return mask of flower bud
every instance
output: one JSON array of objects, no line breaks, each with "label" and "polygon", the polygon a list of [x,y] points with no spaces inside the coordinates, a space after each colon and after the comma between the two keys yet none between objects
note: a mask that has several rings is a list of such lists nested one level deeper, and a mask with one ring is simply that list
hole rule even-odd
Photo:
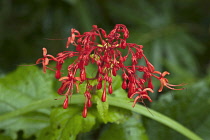
[{"label": "flower bud", "polygon": [[67,95],[65,101],[64,99],[63,107],[64,109],[68,108],[68,97]]},{"label": "flower bud", "polygon": [[150,77],[148,83],[148,88],[154,89],[154,87],[152,83],[152,79]]},{"label": "flower bud", "polygon": [[60,70],[56,70],[55,77],[57,79],[59,79],[61,77],[61,73]]},{"label": "flower bud", "polygon": [[58,92],[58,94],[62,95],[63,93],[66,89],[67,88],[67,84],[66,83],[62,83],[61,87],[59,88],[57,92]]},{"label": "flower bud", "polygon": [[117,68],[115,67],[113,67],[112,71],[112,75],[115,76],[117,75]]},{"label": "flower bud", "polygon": [[113,92],[112,88],[112,84],[109,84],[108,90],[109,94],[112,94]]},{"label": "flower bud", "polygon": [[104,88],[101,99],[102,102],[105,102],[106,100],[106,88]]},{"label": "flower bud", "polygon": [[84,105],[83,112],[82,111],[82,115],[85,119],[87,116],[87,107],[88,106]]},{"label": "flower bud", "polygon": [[80,71],[80,75],[81,81],[85,81],[86,79],[86,74],[85,69],[81,69]]},{"label": "flower bud", "polygon": [[98,90],[102,88],[102,82],[100,82],[97,84],[97,88]]},{"label": "flower bud", "polygon": [[92,104],[91,100],[87,100],[87,107],[91,107],[92,105]]},{"label": "flower bud", "polygon": [[133,83],[129,83],[128,97],[129,99],[133,93],[134,94],[136,90],[135,84]]},{"label": "flower bud", "polygon": [[126,80],[123,80],[122,85],[122,89],[126,90],[127,88],[127,84]]},{"label": "flower bud", "polygon": [[80,52],[82,49],[82,47],[79,43],[76,47],[76,51]]},{"label": "flower bud", "polygon": [[123,49],[127,48],[126,47],[126,41],[124,40],[122,40],[120,44],[120,47]]}]

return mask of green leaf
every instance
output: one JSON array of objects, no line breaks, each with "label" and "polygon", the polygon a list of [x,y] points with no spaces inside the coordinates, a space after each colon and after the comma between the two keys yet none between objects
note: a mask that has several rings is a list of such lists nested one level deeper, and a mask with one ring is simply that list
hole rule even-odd
[{"label": "green leaf", "polygon": [[0,134],[0,139],[3,140],[13,140],[8,136],[7,136]]},{"label": "green leaf", "polygon": [[98,71],[96,70],[98,69],[96,65],[97,64],[93,64],[89,63],[88,66],[84,67],[86,68],[86,71],[87,75],[85,75],[89,78],[92,78],[96,76]]},{"label": "green leaf", "polygon": [[[119,75],[115,75],[117,76],[112,76],[113,81],[112,86],[114,91],[117,92],[118,89],[123,89],[121,88],[122,82],[122,77]],[[126,92],[125,91],[125,93],[126,93]]]},{"label": "green leaf", "polygon": [[[208,84],[206,80],[201,80],[190,86],[188,86],[186,90],[180,91],[171,91],[171,94],[169,93],[162,95],[160,99],[152,104],[152,108],[166,115],[187,127],[188,128],[192,130],[198,134],[204,139],[208,138],[210,137],[209,133],[210,125],[210,116],[209,112],[210,104],[210,99],[208,95],[209,93],[210,88],[209,87],[210,83],[209,82]],[[173,140],[178,139],[187,139],[175,131],[152,120],[147,120],[146,123],[147,128],[150,139],[155,139],[160,140],[169,138]],[[159,129],[154,129],[154,127]]]},{"label": "green leaf", "polygon": [[95,108],[91,108],[90,111],[87,112],[91,112],[95,117],[96,115],[96,117],[100,124],[101,123],[114,123],[119,124],[123,122],[128,121],[126,120],[132,116],[132,112],[128,110],[122,108],[111,106],[110,105],[108,112],[108,113],[106,116],[105,115],[103,120],[100,113],[95,111]]},{"label": "green leaf", "polygon": [[[108,122],[108,118],[107,120],[108,116],[108,112],[109,106],[108,101],[104,102],[102,102],[100,98],[98,96],[94,96],[94,101],[95,99],[97,106],[96,104],[97,109],[100,119],[102,119],[103,122],[106,123]],[[102,90],[98,90],[98,91],[95,92],[97,93],[101,91]]]},{"label": "green leaf", "polygon": [[[110,97],[109,95],[109,104],[116,107],[125,109],[130,110],[152,119],[169,127],[182,134],[190,139],[202,140],[201,139],[201,138],[191,131],[182,125],[166,116],[151,109],[150,108],[148,112],[148,109],[141,105],[138,105],[138,104],[133,108],[131,103],[126,100],[118,99],[114,97]],[[62,105],[63,102],[52,102],[52,100],[50,99],[45,99],[43,100],[37,101],[32,104],[27,106],[27,107],[22,108],[10,113],[5,114],[1,116],[0,117],[0,121],[5,120],[9,117],[15,117],[26,113],[32,111],[42,108],[44,108],[56,105]],[[84,99],[84,96],[80,95],[74,95],[71,97],[75,99],[73,100],[71,100],[71,104],[82,104]]]},{"label": "green leaf", "polygon": [[[47,74],[43,74],[37,67],[33,66],[20,66],[14,73],[9,74],[5,77],[0,79],[0,114],[2,115],[9,112],[13,112],[17,110],[27,106],[36,101],[46,98],[53,97],[52,84],[52,75]],[[8,118],[0,123],[0,128],[6,130],[3,132],[7,135],[11,135],[13,139],[17,137],[16,132],[20,130],[24,130],[24,137],[28,137],[34,134],[39,130],[47,126],[49,122],[48,117],[50,109],[38,109],[36,112],[32,112],[24,115],[20,115],[14,118]]]},{"label": "green leaf", "polygon": [[141,122],[139,116],[141,115],[135,115],[129,118],[126,122],[119,124],[112,124],[108,125],[106,129],[100,136],[100,140],[114,140],[118,139],[123,140],[138,140],[136,139],[144,140],[148,140],[147,136],[145,132],[145,130]]},{"label": "green leaf", "polygon": [[106,121],[109,122],[119,124],[125,121],[127,121],[128,118],[132,116],[132,115],[131,111],[124,109],[116,107],[110,106],[109,109],[109,111],[106,117]]},{"label": "green leaf", "polygon": [[129,101],[131,100],[127,97],[127,93],[124,89],[123,90],[121,86],[122,84],[122,77],[119,75],[115,76],[114,78],[114,76],[112,77],[114,82],[113,82],[112,86],[113,88],[113,92],[110,96],[122,99]]},{"label": "green leaf", "polygon": [[38,139],[39,140],[52,139],[57,140],[66,139],[75,140],[77,135],[80,133],[82,133],[90,131],[95,124],[95,118],[89,111],[87,118],[83,118],[81,114],[81,108],[76,106],[72,106],[71,108],[65,109],[59,108],[53,109],[52,114],[51,112],[50,126],[45,129],[44,131],[39,134]]}]

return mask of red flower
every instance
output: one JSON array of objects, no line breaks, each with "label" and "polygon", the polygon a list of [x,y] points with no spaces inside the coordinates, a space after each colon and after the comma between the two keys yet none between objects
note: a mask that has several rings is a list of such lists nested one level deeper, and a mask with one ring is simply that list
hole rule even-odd
[{"label": "red flower", "polygon": [[136,92],[132,94],[130,98],[133,98],[134,95],[137,95],[134,100],[133,107],[134,107],[136,103],[140,100],[140,102],[143,102],[143,99],[148,99],[151,103],[152,101],[147,92],[148,91],[153,92],[151,93],[155,92],[150,88],[144,88],[146,89],[141,90],[143,89],[138,89],[138,91],[136,91]]},{"label": "red flower", "polygon": [[39,58],[36,62],[36,64],[42,63],[43,67],[43,71],[45,74],[46,70],[47,69],[48,69],[47,65],[48,65],[50,60],[55,60],[56,62],[56,58],[51,55],[47,55],[47,49],[45,48],[43,48],[43,58]]},{"label": "red flower", "polygon": [[166,71],[165,71],[162,73],[161,73],[157,71],[153,72],[161,75],[159,76],[161,77],[154,76],[159,79],[161,84],[159,89],[158,92],[161,92],[162,91],[164,86],[170,89],[175,90],[182,90],[185,88],[178,89],[172,88],[178,86],[182,86],[186,84],[182,84],[176,85],[170,84],[168,83],[168,79],[164,78],[166,76],[164,75],[169,75],[170,73]]},{"label": "red flower", "polygon": [[[63,104],[63,108],[67,108],[69,96],[71,97],[73,93],[73,88],[76,87],[78,93],[79,91],[79,85],[85,82],[86,84],[86,91],[84,94],[86,98],[82,115],[85,117],[87,116],[87,109],[92,106],[91,97],[91,93],[92,89],[99,89],[103,88],[103,91],[101,99],[105,103],[108,90],[109,95],[113,93],[112,84],[112,76],[116,76],[119,70],[121,70],[123,74],[122,75],[123,82],[122,83],[122,88],[128,91],[128,98],[135,98],[133,108],[137,102],[141,102],[145,99],[152,101],[147,92],[153,92],[152,76],[156,78],[160,81],[161,85],[159,91],[160,93],[165,85],[168,89],[179,90],[184,88],[176,89],[172,87],[177,86],[181,86],[184,84],[176,85],[169,84],[165,76],[169,72],[164,72],[162,73],[155,70],[154,66],[150,63],[146,57],[143,52],[143,46],[132,43],[127,43],[127,39],[129,36],[129,32],[125,25],[117,24],[111,32],[108,35],[105,30],[94,25],[91,31],[80,34],[80,32],[75,29],[71,29],[71,34],[68,38],[66,45],[67,49],[71,45],[75,46],[76,51],[65,51],[58,53],[56,57],[47,54],[47,49],[43,47],[43,57],[37,60],[36,64],[42,63],[44,72],[48,69],[55,71],[55,78],[62,82],[61,86],[58,90],[58,94],[63,95],[66,97]],[[87,78],[86,67],[91,63],[97,65],[97,74],[92,77]],[[68,75],[64,77],[61,72],[62,66],[65,62],[65,59],[75,57],[75,61],[67,67]],[[55,70],[51,68],[47,67],[50,61],[55,61],[56,65]],[[125,65],[127,58],[131,58],[131,62],[132,62],[130,66]],[[147,66],[138,65],[139,60],[144,60],[146,65]],[[140,72],[144,73],[142,79],[135,73]],[[91,80],[96,80],[98,83],[95,85],[91,85]],[[121,51],[123,49],[128,51],[123,55]],[[79,77],[76,77],[76,73],[79,73]],[[157,76],[158,73],[161,76]]]}]

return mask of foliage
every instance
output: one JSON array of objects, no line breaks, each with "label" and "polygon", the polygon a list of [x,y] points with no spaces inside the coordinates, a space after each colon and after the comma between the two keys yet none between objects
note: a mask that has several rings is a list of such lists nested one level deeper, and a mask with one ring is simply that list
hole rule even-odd
[{"label": "foliage", "polygon": [[145,132],[145,130],[142,124],[138,115],[133,115],[129,120],[125,122],[120,124],[121,125],[116,124],[112,124],[108,125],[106,129],[103,131],[102,132],[100,139],[101,140],[108,140],[106,139],[113,140],[117,139],[124,140],[128,140],[126,139],[135,140],[139,139],[143,140],[147,140],[148,138]]},{"label": "foliage", "polygon": [[[44,75],[40,73],[36,67],[22,67],[19,69],[14,73],[9,74],[7,77],[0,79],[0,101],[1,99],[0,106],[1,109],[0,114],[2,114],[14,111],[24,107],[34,102],[44,98],[52,98],[53,96],[52,84],[51,75]],[[12,118],[8,120],[1,122],[0,127],[2,129],[3,129],[5,134],[10,135],[13,139],[18,137],[17,136],[16,132],[20,130],[24,130],[24,137],[28,137],[30,136],[39,130],[47,126],[49,122],[47,115],[48,116],[50,112],[50,108],[46,109],[39,109],[32,113],[28,113],[23,116],[17,116],[16,118]]]},{"label": "foliage", "polygon": [[[208,96],[210,88],[210,82],[209,80],[210,74],[204,79],[202,79],[193,84],[189,85],[186,90],[179,92],[169,92],[161,96],[159,100],[153,102],[151,108],[160,112],[176,120],[185,126],[192,129],[194,131],[198,134],[204,139],[208,139],[210,136],[209,130],[210,128],[210,116],[209,111],[210,103],[210,99]],[[147,120],[146,123],[146,130],[148,130],[149,138],[151,139],[155,139],[160,140],[169,138],[173,140],[178,139],[182,139],[182,140],[186,139],[181,135],[165,126],[162,125],[156,122],[151,120]],[[159,129],[154,129],[157,128]]]},{"label": "foliage", "polygon": [[[75,140],[78,133],[90,131],[96,124],[111,122],[118,123],[122,122],[129,116],[130,112],[122,109],[117,109],[113,107],[109,108],[109,114],[108,112],[108,108],[103,108],[109,104],[104,104],[98,99],[97,106],[94,110],[90,110],[88,117],[86,119],[82,118],[81,113],[80,114],[82,108],[81,105],[71,105],[70,109],[62,109],[61,106],[53,107],[58,105],[53,103],[53,98],[57,98],[56,97],[53,90],[53,86],[52,75],[44,74],[34,66],[28,67],[21,66],[18,70],[4,78],[0,79],[0,86],[1,92],[0,101],[1,99],[0,107],[1,109],[0,114],[13,113],[12,116],[1,117],[0,120],[5,120],[1,122],[0,127],[3,131],[2,131],[5,136],[2,135],[2,137],[10,136],[13,140],[17,138],[17,132],[22,130],[24,134],[22,138],[28,138],[33,135],[36,135],[38,139],[42,139],[49,138],[56,139],[65,138],[68,136]],[[36,108],[34,111],[28,112],[24,108],[31,109],[31,105]],[[21,109],[27,113],[21,114]],[[45,100],[48,99],[52,103],[49,103]],[[94,113],[97,107],[98,113]],[[116,83],[114,87],[117,87]],[[94,98],[98,98],[97,96]]]},{"label": "foliage", "polygon": [[[1,92],[0,101],[1,99],[0,107],[2,108],[0,111],[0,119],[1,137],[16,139],[20,138],[23,139],[34,137],[37,139],[44,139],[48,138],[53,139],[76,139],[79,134],[87,132],[91,130],[97,129],[103,124],[109,124],[103,129],[101,129],[101,134],[97,136],[100,139],[105,139],[104,135],[113,129],[118,134],[123,133],[122,138],[126,140],[128,136],[135,140],[138,137],[142,137],[142,139],[147,139],[147,136],[139,115],[132,115],[131,111],[134,111],[160,122],[178,131],[188,137],[200,139],[190,131],[172,120],[152,110],[149,111],[144,107],[137,105],[133,109],[126,96],[126,92],[120,88],[118,82],[121,82],[120,76],[116,76],[116,83],[113,83],[114,96],[107,99],[108,103],[101,102],[100,98],[102,93],[94,94],[94,105],[90,110],[87,118],[82,118],[81,113],[82,107],[81,103],[84,101],[84,96],[78,95],[72,96],[70,107],[69,109],[61,109],[62,102],[53,100],[53,98],[56,98],[53,89],[52,75],[44,74],[34,66],[26,67],[21,66],[18,70],[5,77],[0,79],[0,86]],[[20,131],[23,132],[23,136],[18,134]],[[160,117],[153,117],[152,114],[153,114]],[[37,90],[30,91],[36,87]],[[162,121],[163,117],[165,121]]]}]

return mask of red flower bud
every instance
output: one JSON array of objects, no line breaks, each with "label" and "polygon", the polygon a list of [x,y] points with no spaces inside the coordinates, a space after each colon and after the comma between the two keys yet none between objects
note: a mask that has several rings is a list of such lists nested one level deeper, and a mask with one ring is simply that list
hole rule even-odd
[{"label": "red flower bud", "polygon": [[113,67],[112,71],[112,75],[115,76],[117,75],[117,68],[115,67]]},{"label": "red flower bud", "polygon": [[99,81],[97,82],[101,82],[103,79],[100,75],[97,80]]},{"label": "red flower bud", "polygon": [[85,119],[87,116],[87,107],[88,106],[84,105],[83,112],[82,111],[82,115]]},{"label": "red flower bud", "polygon": [[154,72],[155,69],[153,65],[148,61],[147,62],[147,66],[150,72]]},{"label": "red flower bud", "polygon": [[133,94],[134,94],[136,90],[135,84],[133,83],[129,83],[128,97],[129,99],[132,95]]},{"label": "red flower bud", "polygon": [[58,94],[62,95],[63,93],[66,89],[67,88],[67,84],[66,83],[62,83],[61,87],[59,88],[57,92],[58,92]]},{"label": "red flower bud", "polygon": [[123,73],[122,75],[123,79],[127,79],[128,77],[126,73]]},{"label": "red flower bud", "polygon": [[111,95],[113,92],[112,88],[112,84],[109,84],[108,91]]},{"label": "red flower bud", "polygon": [[79,69],[84,69],[84,61],[80,59],[83,59],[83,57],[79,58],[80,60],[81,61],[77,64]]},{"label": "red flower bud", "polygon": [[98,90],[102,88],[102,82],[100,82],[97,84],[97,88]]},{"label": "red flower bud", "polygon": [[85,69],[81,69],[80,71],[80,75],[81,81],[85,81],[86,79],[86,74]]},{"label": "red flower bud", "polygon": [[154,87],[152,83],[152,79],[150,77],[148,83],[148,88],[154,89]]},{"label": "red flower bud", "polygon": [[125,91],[127,88],[127,84],[126,80],[123,80],[122,85],[122,87]]},{"label": "red flower bud", "polygon": [[135,74],[136,71],[136,69],[135,65],[132,65],[132,70]]},{"label": "red flower bud", "polygon": [[104,102],[106,101],[106,88],[104,88],[102,95],[101,101]]},{"label": "red flower bud", "polygon": [[145,82],[145,80],[140,78],[139,79],[139,82],[142,86]]},{"label": "red flower bud", "polygon": [[123,50],[124,49],[126,48],[126,41],[124,40],[122,40],[120,46]]},{"label": "red flower bud", "polygon": [[98,28],[97,25],[92,25],[92,28],[97,29]]},{"label": "red flower bud", "polygon": [[85,92],[85,96],[87,99],[91,99],[91,95],[89,91],[87,91]]},{"label": "red flower bud", "polygon": [[124,33],[124,39],[127,39],[129,37],[129,33],[127,29]]},{"label": "red flower bud", "polygon": [[61,77],[61,73],[60,70],[56,70],[55,77],[57,79],[59,79]]},{"label": "red flower bud", "polygon": [[68,108],[68,97],[67,95],[65,101],[64,99],[63,107],[64,109]]},{"label": "red flower bud", "polygon": [[120,68],[124,68],[124,64],[121,62],[119,62],[119,66]]},{"label": "red flower bud", "polygon": [[107,81],[110,83],[112,83],[112,77],[107,77]]},{"label": "red flower bud", "polygon": [[98,66],[98,72],[101,74],[103,74],[103,71],[101,66]]},{"label": "red flower bud", "polygon": [[136,54],[132,54],[132,65],[136,65],[137,63],[137,59],[135,55]]},{"label": "red flower bud", "polygon": [[80,52],[82,49],[82,47],[79,43],[76,47],[76,51]]},{"label": "red flower bud", "polygon": [[149,62],[145,55],[143,55],[148,69],[150,73],[151,72],[154,72],[155,70],[154,66]]},{"label": "red flower bud", "polygon": [[120,56],[119,61],[123,63],[125,60],[126,62],[127,57],[125,55],[124,57]]},{"label": "red flower bud", "polygon": [[135,79],[133,75],[131,76],[129,76],[129,81],[132,83],[136,82],[135,81]]},{"label": "red flower bud", "polygon": [[87,103],[87,107],[91,107],[92,105],[92,104],[91,100],[88,100]]},{"label": "red flower bud", "polygon": [[60,70],[62,69],[62,65],[63,63],[59,61],[58,61],[56,65],[56,69],[55,78],[58,79],[61,77],[61,73]]},{"label": "red flower bud", "polygon": [[99,67],[101,65],[101,61],[99,60],[97,60],[96,63]]}]

